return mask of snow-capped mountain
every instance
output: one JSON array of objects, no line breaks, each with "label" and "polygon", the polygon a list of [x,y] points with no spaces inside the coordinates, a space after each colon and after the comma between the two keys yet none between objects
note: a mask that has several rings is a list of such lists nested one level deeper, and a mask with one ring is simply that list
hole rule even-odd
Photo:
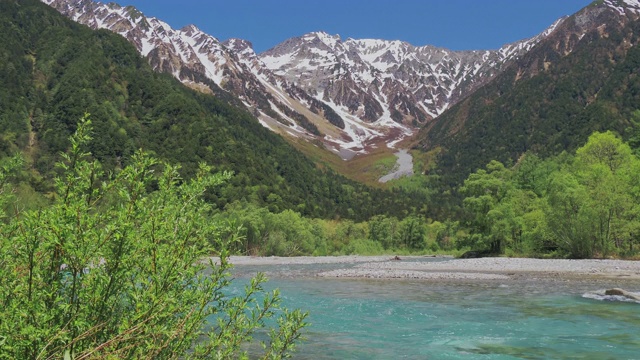
[{"label": "snow-capped mountain", "polygon": [[323,101],[331,102],[349,110],[365,121],[374,122],[388,112],[394,121],[415,126],[420,125],[442,113],[451,105],[491,79],[510,60],[527,52],[541,39],[547,36],[563,19],[560,19],[543,33],[533,38],[507,45],[498,50],[486,51],[452,51],[431,46],[416,47],[405,42],[368,39],[364,40],[349,39],[342,41],[340,37],[318,32],[291,39],[260,55],[267,67],[275,73],[296,84]]},{"label": "snow-capped mountain", "polygon": [[[176,30],[161,20],[145,16],[132,6],[123,7],[113,3],[104,4],[90,0],[42,0],[68,17],[93,28],[105,28],[125,36],[157,70],[170,73],[187,85],[203,91],[217,93],[225,91],[237,96],[258,118],[262,124],[276,131],[294,136],[322,140],[327,147],[347,157],[382,142],[392,145],[407,136],[492,79],[514,60],[526,53],[540,41],[552,33],[564,19],[559,20],[538,36],[504,46],[498,50],[475,51],[455,51],[429,46],[418,47],[399,41],[342,39],[338,36],[317,32],[290,39],[261,54],[255,54],[249,41],[233,39],[222,42],[192,25]],[[620,6],[616,0],[605,0],[613,6]]]}]

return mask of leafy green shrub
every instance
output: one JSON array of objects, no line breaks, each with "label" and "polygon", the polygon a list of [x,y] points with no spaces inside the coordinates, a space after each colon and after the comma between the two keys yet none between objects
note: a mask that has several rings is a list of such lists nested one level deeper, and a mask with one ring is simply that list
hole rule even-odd
[{"label": "leafy green shrub", "polygon": [[[210,205],[200,200],[204,190],[229,178],[229,174],[211,175],[209,167],[202,165],[196,177],[189,181],[182,181],[175,166],[161,164],[140,152],[134,155],[129,165],[113,176],[103,174],[99,162],[90,160],[83,148],[90,140],[90,122],[84,119],[71,139],[71,149],[59,166],[61,174],[55,181],[55,197],[52,205],[41,209],[5,214],[6,220],[0,224],[0,358],[23,359],[96,359],[189,359],[242,357],[242,345],[250,341],[255,330],[265,326],[265,321],[279,314],[278,329],[271,331],[270,343],[265,345],[265,358],[283,358],[292,350],[305,324],[306,313],[279,308],[279,292],[266,293],[263,289],[264,276],[258,275],[245,288],[245,293],[236,297],[227,295],[231,282],[227,257],[228,243],[218,236],[229,229],[209,220]],[[19,162],[15,161],[0,170],[0,204],[12,202],[5,180]],[[217,261],[207,257],[215,253],[219,256]]]}]

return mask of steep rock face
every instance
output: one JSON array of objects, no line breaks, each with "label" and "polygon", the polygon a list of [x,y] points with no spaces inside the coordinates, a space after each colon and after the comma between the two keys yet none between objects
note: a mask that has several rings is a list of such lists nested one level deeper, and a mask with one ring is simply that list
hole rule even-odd
[{"label": "steep rock face", "polygon": [[469,174],[493,160],[514,164],[527,151],[543,156],[554,155],[566,150],[571,151],[584,143],[593,131],[614,130],[626,137],[629,130],[634,131],[629,120],[640,106],[640,79],[637,75],[640,71],[640,2],[635,0],[609,0],[595,2],[563,21],[554,32],[538,43],[533,49],[511,64],[490,83],[461,101],[421,130],[418,135],[419,147],[425,150],[442,149],[438,170],[450,185],[458,184]]},{"label": "steep rock face", "polygon": [[350,149],[353,153],[366,152],[368,147],[382,141],[392,144],[423,126],[491,80],[512,62],[528,52],[541,40],[550,35],[563,19],[536,37],[504,46],[498,50],[457,52],[428,46],[418,47],[399,41],[341,39],[320,31],[290,39],[262,54],[255,54],[249,41],[232,39],[222,42],[191,25],[175,30],[159,19],[147,17],[131,6],[123,7],[113,3],[104,4],[90,0],[42,0],[68,17],[95,29],[102,28],[111,30],[127,38],[149,61],[156,70],[172,74],[186,85],[216,94],[232,93],[264,124],[275,131],[309,139],[320,139],[331,150]]}]

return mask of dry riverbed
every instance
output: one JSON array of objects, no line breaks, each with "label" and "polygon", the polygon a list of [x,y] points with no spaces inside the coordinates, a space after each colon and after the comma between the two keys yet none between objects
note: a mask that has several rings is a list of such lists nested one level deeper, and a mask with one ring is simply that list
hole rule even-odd
[{"label": "dry riverbed", "polygon": [[229,261],[236,265],[282,265],[305,264],[351,264],[345,268],[322,272],[315,275],[323,277],[358,278],[402,279],[450,279],[471,280],[476,279],[493,280],[505,280],[526,277],[582,277],[629,279],[640,280],[640,261],[610,260],[578,260],[511,258],[449,259],[434,262],[418,261],[422,257],[402,257],[398,260],[394,260],[392,256],[343,256],[321,257],[254,257],[232,256]]}]

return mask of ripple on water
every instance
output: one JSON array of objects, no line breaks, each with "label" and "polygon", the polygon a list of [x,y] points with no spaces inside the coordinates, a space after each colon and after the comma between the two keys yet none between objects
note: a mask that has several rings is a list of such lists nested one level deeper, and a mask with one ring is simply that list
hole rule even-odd
[{"label": "ripple on water", "polygon": [[[633,303],[640,304],[640,301],[624,296],[618,295],[605,295],[606,290],[602,289],[603,290],[598,290],[584,293],[582,296],[584,298],[602,301],[623,302]],[[631,293],[637,296],[640,296],[640,293]]]}]

